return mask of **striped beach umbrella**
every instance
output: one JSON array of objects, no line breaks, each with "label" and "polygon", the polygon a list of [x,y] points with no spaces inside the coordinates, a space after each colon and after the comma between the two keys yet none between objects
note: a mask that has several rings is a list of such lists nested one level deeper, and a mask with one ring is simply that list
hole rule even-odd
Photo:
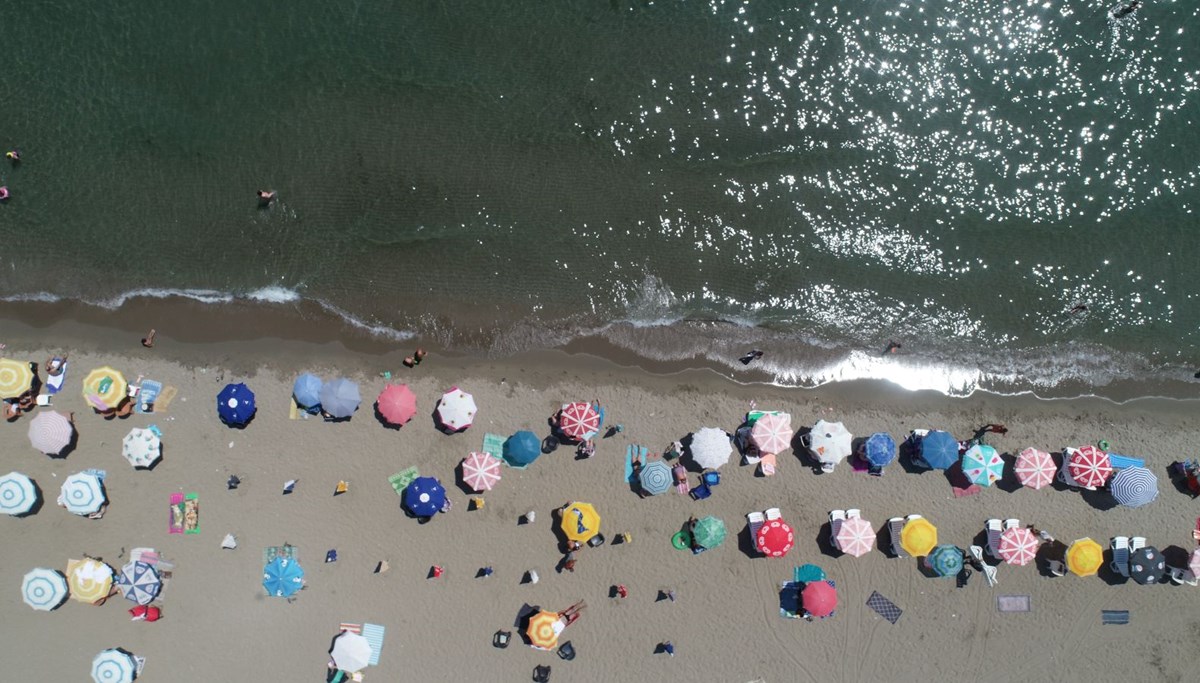
[{"label": "striped beach umbrella", "polygon": [[842,552],[855,557],[860,557],[873,549],[876,541],[876,533],[869,522],[863,519],[855,517],[843,521],[835,539],[838,547]]},{"label": "striped beach umbrella", "polygon": [[463,481],[475,491],[480,492],[491,490],[501,478],[501,471],[500,460],[486,453],[472,452],[462,461],[462,471]]},{"label": "striped beach umbrella", "polygon": [[1130,577],[1139,584],[1148,585],[1160,583],[1166,574],[1166,569],[1164,556],[1158,549],[1151,546],[1147,546],[1133,552],[1130,556]]},{"label": "striped beach umbrella", "polygon": [[124,438],[122,446],[122,453],[126,460],[135,468],[148,468],[161,458],[161,440],[155,433],[148,429],[134,428]]},{"label": "striped beach umbrella", "polygon": [[59,503],[64,505],[69,512],[79,515],[88,515],[98,512],[106,501],[106,497],[99,477],[89,472],[80,472],[68,476],[64,481],[60,492]]},{"label": "striped beach umbrella", "polygon": [[323,385],[319,395],[322,410],[334,418],[339,419],[352,416],[361,402],[361,397],[358,385],[345,377],[335,379]]},{"label": "striped beach umbrella", "polygon": [[158,595],[162,587],[162,581],[156,569],[146,562],[136,561],[124,565],[117,579],[117,586],[126,599],[141,605],[146,605],[152,602]]},{"label": "striped beach umbrella", "polygon": [[28,435],[32,446],[37,450],[48,455],[56,455],[60,453],[70,444],[74,434],[74,428],[68,417],[56,411],[39,411],[29,424]]},{"label": "striped beach umbrella", "polygon": [[1093,488],[1103,486],[1112,473],[1111,461],[1107,453],[1092,445],[1087,445],[1080,448],[1070,456],[1068,463],[1068,469],[1071,476],[1080,486]]},{"label": "striped beach umbrella", "polygon": [[919,445],[921,458],[932,468],[944,470],[948,469],[959,461],[959,445],[952,435],[945,431],[933,430],[922,437]]},{"label": "striped beach umbrella", "polygon": [[1039,545],[1037,537],[1027,528],[1015,527],[1004,530],[1001,534],[997,550],[1001,558],[1008,563],[1019,566],[1023,566],[1034,561]]},{"label": "striped beach umbrella", "polygon": [[25,575],[22,584],[22,593],[24,602],[35,610],[50,611],[60,606],[66,599],[69,593],[66,578],[58,571],[46,568],[38,568],[32,570]]},{"label": "striped beach umbrella", "polygon": [[128,384],[122,373],[108,366],[104,366],[91,371],[83,380],[83,396],[99,411],[106,412],[117,408],[128,396]]},{"label": "striped beach umbrella", "polygon": [[1014,469],[1018,479],[1023,485],[1036,490],[1051,484],[1057,468],[1050,453],[1030,447],[1021,451],[1016,460]]},{"label": "striped beach umbrella", "polygon": [[804,610],[813,617],[824,618],[833,614],[837,606],[837,591],[829,581],[822,580],[808,583],[801,592],[801,599]]},{"label": "striped beach umbrella", "polygon": [[89,604],[93,604],[108,597],[112,591],[114,575],[113,569],[103,562],[87,557],[84,561],[73,560],[69,561],[66,574],[71,598]]},{"label": "striped beach umbrella", "polygon": [[1152,471],[1144,467],[1136,467],[1122,468],[1114,474],[1110,482],[1110,492],[1119,504],[1129,507],[1140,507],[1154,501],[1158,494],[1158,479]]},{"label": "striped beach umbrella", "polygon": [[584,402],[574,402],[563,405],[561,409],[558,424],[559,431],[571,440],[584,441],[595,437],[600,427],[600,414],[592,404]]},{"label": "striped beach umbrella", "polygon": [[222,422],[232,427],[239,427],[248,423],[253,417],[256,411],[256,404],[255,395],[245,383],[229,383],[217,394],[216,407],[218,415]]},{"label": "striped beach umbrella", "polygon": [[477,413],[477,406],[473,395],[456,387],[452,387],[439,398],[437,409],[438,420],[444,429],[454,432],[465,430],[472,425]]},{"label": "striped beach umbrella", "polygon": [[760,528],[755,539],[756,548],[762,553],[770,557],[781,557],[787,554],[794,545],[794,531],[789,525],[781,520],[770,520],[763,524]]},{"label": "striped beach umbrella", "polygon": [[791,447],[791,443],[794,433],[790,423],[791,417],[786,413],[769,413],[756,420],[751,430],[750,438],[761,453],[772,453],[779,454]]},{"label": "striped beach umbrella", "polygon": [[938,545],[926,558],[926,562],[930,569],[939,577],[954,577],[963,569],[963,552],[954,545]]},{"label": "striped beach umbrella", "polygon": [[93,659],[91,673],[94,683],[132,683],[137,673],[137,663],[133,656],[119,649],[109,649],[101,652]]},{"label": "striped beach umbrella", "polygon": [[864,445],[865,459],[869,464],[878,467],[885,467],[895,459],[897,454],[897,445],[889,433],[874,433],[867,440]]},{"label": "striped beach umbrella", "polygon": [[938,538],[937,529],[926,518],[919,517],[907,521],[901,530],[901,547],[909,554],[915,557],[928,555],[937,544]]},{"label": "striped beach umbrella", "polygon": [[982,486],[989,487],[1003,477],[1004,462],[1002,458],[993,447],[981,444],[975,444],[962,455],[962,469],[968,480],[972,483]]},{"label": "striped beach umbrella", "polygon": [[572,502],[562,511],[560,526],[568,540],[584,543],[588,541],[599,533],[601,522],[601,517],[591,503]]},{"label": "striped beach umbrella", "polygon": [[1091,538],[1082,538],[1074,541],[1067,550],[1066,557],[1068,569],[1078,576],[1084,577],[1095,575],[1103,563],[1103,548]]},{"label": "striped beach umbrella", "polygon": [[417,517],[431,517],[439,512],[444,507],[446,499],[446,491],[437,478],[429,477],[418,477],[404,489],[403,502],[406,508]]},{"label": "striped beach umbrella", "polygon": [[543,610],[530,617],[526,633],[533,647],[544,650],[551,650],[558,646],[558,634],[564,628],[558,613]]},{"label": "striped beach umbrella", "polygon": [[293,397],[296,403],[301,407],[307,409],[317,407],[320,403],[319,394],[324,382],[318,377],[310,373],[303,373],[296,378],[293,387]]},{"label": "striped beach umbrella", "polygon": [[298,591],[303,587],[304,570],[296,560],[285,557],[276,557],[263,568],[263,585],[268,595],[276,597],[289,597]]},{"label": "striped beach umbrella", "polygon": [[363,635],[349,631],[343,631],[334,640],[334,644],[330,651],[330,656],[337,669],[348,672],[356,672],[366,668],[370,663],[372,648],[369,640]]},{"label": "striped beach umbrella", "polygon": [[658,495],[664,493],[670,489],[673,483],[673,479],[671,467],[661,460],[652,460],[642,467],[639,477],[642,490],[651,495]]},{"label": "striped beach umbrella", "polygon": [[706,516],[695,523],[692,536],[694,544],[710,549],[720,546],[725,541],[727,530],[722,519],[712,516]]},{"label": "striped beach umbrella", "polygon": [[379,395],[376,402],[376,407],[380,414],[389,424],[398,426],[408,423],[416,413],[416,396],[406,384],[388,384]]},{"label": "striped beach umbrella", "polygon": [[16,516],[27,514],[37,502],[39,495],[37,488],[31,479],[26,475],[16,472],[11,472],[0,478],[0,513]]},{"label": "striped beach umbrella", "polygon": [[841,422],[831,422],[820,419],[813,427],[807,437],[808,448],[820,463],[824,465],[835,465],[843,460],[852,453],[852,435]]},{"label": "striped beach umbrella", "polygon": [[33,373],[29,363],[17,361],[9,358],[0,359],[0,398],[9,399],[17,398],[31,389],[33,380]]}]

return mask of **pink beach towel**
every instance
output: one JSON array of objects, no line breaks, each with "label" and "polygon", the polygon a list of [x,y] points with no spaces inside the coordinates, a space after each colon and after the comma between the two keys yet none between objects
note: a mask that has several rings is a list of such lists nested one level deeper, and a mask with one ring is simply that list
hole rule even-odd
[{"label": "pink beach towel", "polygon": [[184,534],[184,500],[185,498],[183,493],[172,493],[169,498],[169,534]]}]

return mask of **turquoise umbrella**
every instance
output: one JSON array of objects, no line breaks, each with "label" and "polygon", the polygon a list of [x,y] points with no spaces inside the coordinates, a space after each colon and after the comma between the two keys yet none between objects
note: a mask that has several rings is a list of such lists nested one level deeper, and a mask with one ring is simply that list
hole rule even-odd
[{"label": "turquoise umbrella", "polygon": [[938,545],[926,558],[927,565],[940,577],[954,577],[963,569],[963,555],[960,549],[952,545]]},{"label": "turquoise umbrella", "polygon": [[303,585],[304,570],[295,560],[282,557],[277,557],[264,567],[263,574],[263,585],[269,595],[279,597],[289,597],[299,590]]},{"label": "turquoise umbrella", "polygon": [[511,465],[517,467],[524,467],[536,460],[541,455],[541,441],[532,431],[523,430],[515,433],[504,443],[503,452],[503,459]]},{"label": "turquoise umbrella", "polygon": [[993,447],[981,444],[975,444],[964,453],[962,460],[962,469],[967,478],[971,483],[983,486],[989,486],[1003,478],[1004,462],[1002,458]]},{"label": "turquoise umbrella", "polygon": [[671,488],[673,481],[671,467],[661,460],[654,460],[647,463],[641,468],[640,479],[641,488],[647,493],[653,495],[658,495],[667,491]]}]

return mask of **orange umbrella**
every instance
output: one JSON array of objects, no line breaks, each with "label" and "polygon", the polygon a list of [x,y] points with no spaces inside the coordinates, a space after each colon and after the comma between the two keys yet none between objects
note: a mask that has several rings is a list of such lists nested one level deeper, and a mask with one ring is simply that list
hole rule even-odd
[{"label": "orange umbrella", "polygon": [[527,634],[533,647],[545,650],[552,650],[557,646],[559,633],[564,627],[558,613],[543,610],[529,619]]}]

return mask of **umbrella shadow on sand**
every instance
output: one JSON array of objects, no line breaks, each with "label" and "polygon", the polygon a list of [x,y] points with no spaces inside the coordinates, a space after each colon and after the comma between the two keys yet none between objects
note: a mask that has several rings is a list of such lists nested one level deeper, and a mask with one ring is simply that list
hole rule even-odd
[{"label": "umbrella shadow on sand", "polygon": [[821,463],[811,452],[806,444],[807,438],[812,432],[811,427],[801,427],[794,432],[791,442],[791,448],[795,457],[799,460],[801,464],[812,469],[817,474],[822,473]]},{"label": "umbrella shadow on sand", "polygon": [[758,551],[755,540],[751,535],[749,523],[738,533],[738,546],[740,551],[750,558],[760,558],[764,556]]},{"label": "umbrella shadow on sand", "polygon": [[816,538],[817,544],[822,554],[832,557],[840,557],[843,553],[834,546],[832,534],[832,524],[827,521],[819,527],[818,533]]},{"label": "umbrella shadow on sand", "polygon": [[469,496],[483,495],[466,483],[463,477],[463,469],[461,463],[454,468],[455,478],[455,483],[460,490],[465,494]]},{"label": "umbrella shadow on sand", "polygon": [[[391,423],[381,412],[377,400],[373,405],[373,412],[376,419],[383,427],[395,431],[400,431],[402,425],[398,425]],[[326,421],[335,422],[348,421],[351,417],[347,417],[343,418],[326,418]]]},{"label": "umbrella shadow on sand", "polygon": [[523,643],[528,646],[533,646],[527,634],[530,618],[541,611],[541,606],[532,606],[525,602],[515,616],[512,628],[517,629]]},{"label": "umbrella shadow on sand", "polygon": [[993,483],[993,487],[1008,493],[1015,492],[1023,487],[1019,479],[1017,478],[1015,468],[1016,456],[1008,452],[999,454],[1004,462],[1004,473],[1001,479]]}]

